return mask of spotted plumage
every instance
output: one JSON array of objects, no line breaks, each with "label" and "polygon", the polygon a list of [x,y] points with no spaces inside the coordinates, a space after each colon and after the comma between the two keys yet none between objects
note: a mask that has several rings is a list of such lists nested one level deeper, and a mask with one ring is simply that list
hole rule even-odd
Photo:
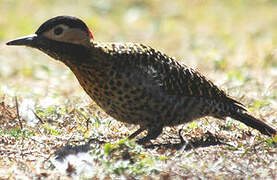
[{"label": "spotted plumage", "polygon": [[275,130],[261,121],[248,114],[243,105],[229,96],[198,72],[186,66],[181,64],[173,58],[163,53],[143,44],[130,43],[101,43],[94,41],[91,33],[84,23],[79,19],[67,16],[60,16],[47,21],[37,30],[36,34],[9,42],[8,45],[24,45],[36,48],[67,65],[71,69],[86,92],[102,109],[117,120],[127,123],[140,125],[140,129],[130,136],[132,139],[144,130],[148,131],[148,135],[138,141],[140,144],[156,138],[162,131],[163,127],[177,125],[197,119],[206,116],[211,116],[223,119],[228,116],[238,120],[258,130],[262,133],[270,136],[277,133]]}]

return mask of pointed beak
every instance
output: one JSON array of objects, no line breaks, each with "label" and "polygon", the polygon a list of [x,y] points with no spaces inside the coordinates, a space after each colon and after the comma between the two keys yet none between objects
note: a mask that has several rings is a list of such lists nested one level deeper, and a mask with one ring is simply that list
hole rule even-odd
[{"label": "pointed beak", "polygon": [[8,42],[5,44],[9,45],[30,46],[34,45],[34,43],[38,36],[36,35],[38,34],[33,34],[31,35],[30,35],[18,38],[14,40]]}]

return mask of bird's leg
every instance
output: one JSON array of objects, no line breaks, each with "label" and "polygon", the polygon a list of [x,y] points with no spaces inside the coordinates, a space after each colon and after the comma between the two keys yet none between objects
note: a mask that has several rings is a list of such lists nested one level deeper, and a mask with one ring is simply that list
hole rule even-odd
[{"label": "bird's leg", "polygon": [[148,127],[148,131],[146,136],[138,140],[137,141],[138,144],[143,144],[151,140],[151,139],[155,139],[162,133],[163,127],[164,126],[156,126],[152,127]]},{"label": "bird's leg", "polygon": [[135,137],[146,129],[145,127],[140,127],[140,128],[129,136],[128,139],[132,139],[135,138]]}]

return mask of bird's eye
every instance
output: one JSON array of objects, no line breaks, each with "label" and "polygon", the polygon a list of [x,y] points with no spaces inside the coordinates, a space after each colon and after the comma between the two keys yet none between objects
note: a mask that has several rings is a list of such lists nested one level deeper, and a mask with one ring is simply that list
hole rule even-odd
[{"label": "bird's eye", "polygon": [[63,28],[59,27],[58,27],[54,29],[54,33],[55,35],[59,35],[63,33]]}]

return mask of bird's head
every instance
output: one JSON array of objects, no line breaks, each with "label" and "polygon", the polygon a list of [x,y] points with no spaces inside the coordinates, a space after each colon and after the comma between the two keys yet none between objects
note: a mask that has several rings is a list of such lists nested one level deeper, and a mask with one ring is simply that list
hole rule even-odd
[{"label": "bird's head", "polygon": [[55,59],[63,61],[80,61],[90,55],[90,50],[93,39],[93,36],[91,32],[83,21],[75,17],[69,16],[58,16],[48,20],[39,27],[35,34],[30,35],[18,38],[7,43],[7,45],[17,45],[26,46],[38,49],[44,52]]}]

